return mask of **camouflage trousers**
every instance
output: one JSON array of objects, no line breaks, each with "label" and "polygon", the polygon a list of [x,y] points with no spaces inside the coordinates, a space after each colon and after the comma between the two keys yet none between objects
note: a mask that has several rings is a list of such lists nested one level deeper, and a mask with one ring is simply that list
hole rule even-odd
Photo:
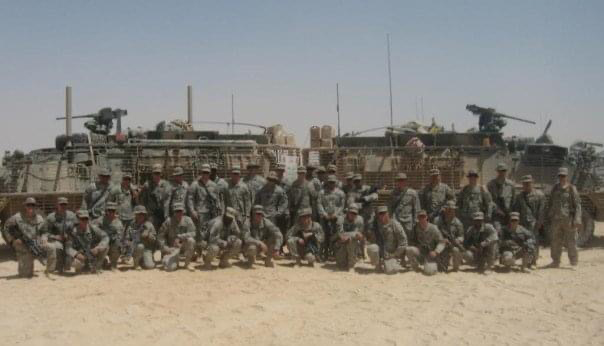
[{"label": "camouflage trousers", "polygon": [[353,268],[355,265],[357,260],[358,244],[356,238],[359,232],[348,232],[341,234],[348,238],[346,242],[342,242],[338,239],[334,242],[334,246],[336,265],[341,269],[345,270]]},{"label": "camouflage trousers", "polygon": [[174,271],[178,268],[178,264],[180,259],[180,255],[183,254],[185,258],[185,266],[188,266],[192,259],[194,252],[195,244],[195,240],[191,237],[186,237],[179,246],[175,246],[171,247],[165,246],[162,250],[163,257],[162,262],[164,270],[169,272]]},{"label": "camouflage trousers", "polygon": [[466,250],[463,254],[463,260],[468,264],[476,267],[480,270],[491,269],[495,262],[497,255],[497,243],[493,242],[485,247],[481,247],[478,245],[476,250]]},{"label": "camouflage trousers", "polygon": [[551,224],[551,257],[554,263],[560,264],[560,262],[563,246],[566,247],[571,265],[578,265],[578,254],[576,242],[577,234],[569,220],[553,220]]},{"label": "camouflage trousers", "polygon": [[405,252],[411,266],[412,270],[419,270],[419,265],[423,263],[423,273],[427,275],[435,275],[438,271],[438,262],[443,262],[444,260],[442,253],[433,258],[434,257],[429,256],[429,251],[413,246],[407,247]]},{"label": "camouflage trousers", "polygon": [[529,267],[533,263],[534,253],[522,249],[517,251],[513,251],[507,250],[502,252],[501,258],[501,262],[506,268],[510,268],[516,264],[516,259],[522,259],[522,268]]},{"label": "camouflage trousers", "polygon": [[[383,267],[384,273],[389,274],[394,274],[399,272],[402,268],[400,264],[400,260],[405,256],[405,249],[397,249],[394,253],[386,254],[383,263]],[[372,265],[379,269],[382,262],[380,256],[380,249],[379,245],[375,244],[371,244],[367,246],[367,254]]]},{"label": "camouflage trousers", "polygon": [[229,258],[233,257],[238,256],[241,251],[242,243],[241,239],[233,236],[226,240],[219,240],[215,243],[210,243],[207,247],[206,255],[204,257],[204,264],[209,265],[216,257],[220,257],[220,261],[222,265],[228,262]]},{"label": "camouflage trousers", "polygon": [[[22,244],[14,244],[14,246],[18,264],[18,273],[19,277],[26,277],[28,278],[33,277],[34,267],[34,263],[35,259],[34,257],[26,246]],[[57,253],[56,248],[53,243],[42,243],[40,245],[47,255],[46,264],[46,272],[51,272],[55,270],[56,264],[56,255]]]},{"label": "camouflage trousers", "polygon": [[133,254],[133,266],[135,269],[140,265],[144,269],[151,269],[155,268],[155,262],[153,258],[153,250],[145,248],[144,244],[139,243],[134,247]]},{"label": "camouflage trousers", "polygon": [[108,253],[109,249],[104,247],[98,247],[97,250],[98,251],[96,255],[94,255],[94,263],[87,263],[87,260],[82,261],[75,257],[79,252],[72,249],[68,254],[66,266],[69,267],[73,266],[76,273],[80,273],[85,270],[86,266],[92,271],[101,272],[104,261]]},{"label": "camouflage trousers", "polygon": [[304,245],[300,245],[298,240],[302,240],[302,238],[296,237],[290,237],[287,242],[288,250],[294,259],[299,260],[303,258],[310,264],[314,264],[319,253],[319,249],[320,244],[316,244],[315,242],[311,241],[306,242]]},{"label": "camouflage trousers", "polygon": [[441,254],[443,260],[437,264],[439,264],[439,270],[447,272],[449,263],[452,263],[453,271],[457,271],[461,265],[463,261],[463,253],[459,247],[449,244]]},{"label": "camouflage trousers", "polygon": [[[262,240],[267,247],[267,257],[273,258],[274,252],[279,251],[282,243],[283,243],[283,239],[281,234],[278,234],[277,236],[267,239]],[[254,258],[258,255],[259,247],[256,243],[252,242],[246,242],[243,247],[243,252],[244,256],[248,259]]]},{"label": "camouflage trousers", "polygon": [[122,245],[119,241],[115,240],[116,241],[111,241],[109,246],[108,253],[111,266],[113,269],[117,268],[118,261],[121,254]]}]

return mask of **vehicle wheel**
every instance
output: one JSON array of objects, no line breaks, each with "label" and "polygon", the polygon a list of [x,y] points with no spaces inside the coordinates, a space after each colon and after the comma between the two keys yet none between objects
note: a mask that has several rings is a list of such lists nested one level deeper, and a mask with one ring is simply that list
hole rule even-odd
[{"label": "vehicle wheel", "polygon": [[581,247],[585,247],[591,239],[594,233],[595,225],[592,215],[587,212],[582,214],[582,225],[579,227],[577,237],[577,246]]}]

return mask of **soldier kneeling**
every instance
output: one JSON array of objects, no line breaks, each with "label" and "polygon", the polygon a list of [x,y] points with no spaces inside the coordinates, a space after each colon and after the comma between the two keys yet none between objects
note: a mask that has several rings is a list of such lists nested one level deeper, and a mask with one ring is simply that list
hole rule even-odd
[{"label": "soldier kneeling", "polygon": [[279,228],[266,218],[265,219],[264,208],[260,205],[255,205],[253,208],[252,220],[248,219],[244,222],[244,254],[251,268],[255,262],[256,256],[260,253],[266,254],[265,263],[266,267],[274,267],[273,258],[279,251],[283,242],[283,237]]},{"label": "soldier kneeling", "polygon": [[367,236],[373,244],[367,245],[367,253],[371,264],[375,266],[378,271],[382,270],[387,274],[394,274],[398,272],[402,269],[400,262],[405,254],[405,250],[408,244],[406,235],[404,230],[398,221],[391,219],[388,210],[388,206],[380,206],[376,209],[378,214],[377,219],[373,222],[371,232]]},{"label": "soldier kneeling", "polygon": [[131,231],[126,235],[128,239],[128,245],[133,255],[133,268],[137,270],[140,265],[144,269],[153,269],[155,266],[153,255],[157,240],[155,228],[151,222],[147,221],[147,211],[145,207],[141,205],[139,205],[134,208],[134,214],[135,218],[134,222],[129,229]]},{"label": "soldier kneeling", "polygon": [[537,247],[534,234],[525,228],[519,225],[519,213],[513,211],[510,215],[510,219],[508,227],[504,227],[503,232],[503,238],[500,249],[502,253],[501,258],[502,264],[508,269],[515,265],[517,259],[522,259],[521,270],[523,271],[533,263],[536,255],[536,247]]},{"label": "soldier kneeling", "polygon": [[336,232],[332,237],[332,242],[334,242],[336,263],[339,268],[343,270],[350,270],[355,266],[357,259],[357,253],[359,249],[358,242],[362,241],[364,238],[362,234],[364,226],[364,222],[362,217],[358,215],[358,208],[354,205],[347,208],[345,217],[337,222]]},{"label": "soldier kneeling", "polygon": [[187,269],[193,256],[195,241],[194,239],[196,230],[192,219],[184,214],[185,209],[183,203],[175,203],[173,207],[173,214],[164,222],[160,228],[158,240],[163,257],[162,260],[164,270],[169,271],[175,271],[178,267],[179,259],[181,252],[185,257],[184,265]]},{"label": "soldier kneeling", "polygon": [[104,261],[109,249],[109,236],[98,227],[89,223],[89,214],[87,210],[81,210],[77,212],[78,223],[74,228],[67,238],[66,245],[66,249],[68,263],[67,267],[73,266],[76,272],[79,273],[83,271],[87,268],[92,272],[100,273]]},{"label": "soldier kneeling", "polygon": [[414,232],[416,239],[415,244],[418,246],[410,246],[406,248],[406,254],[413,270],[419,271],[420,262],[423,262],[423,272],[427,275],[435,275],[438,271],[437,262],[444,262],[445,258],[449,259],[442,255],[446,243],[437,227],[428,221],[428,216],[426,210],[421,210],[418,214],[418,223],[416,224]]},{"label": "soldier kneeling", "polygon": [[296,265],[301,265],[302,257],[307,261],[309,265],[313,266],[319,253],[320,246],[324,239],[324,233],[320,224],[312,221],[312,210],[309,208],[304,208],[298,212],[298,219],[295,225],[291,227],[287,233],[287,244],[288,250],[296,260]]},{"label": "soldier kneeling", "polygon": [[238,256],[241,250],[242,243],[241,238],[241,232],[235,220],[237,213],[235,209],[228,207],[224,215],[217,217],[210,221],[209,238],[209,243],[204,260],[204,269],[211,269],[211,262],[216,256],[220,257],[219,268],[226,268],[231,266],[228,258]]},{"label": "soldier kneeling", "polygon": [[476,266],[480,272],[491,269],[494,264],[496,256],[496,251],[498,239],[497,232],[491,224],[484,224],[484,214],[481,212],[477,212],[473,214],[473,225],[466,231],[464,242],[465,251],[463,256],[466,263]]}]

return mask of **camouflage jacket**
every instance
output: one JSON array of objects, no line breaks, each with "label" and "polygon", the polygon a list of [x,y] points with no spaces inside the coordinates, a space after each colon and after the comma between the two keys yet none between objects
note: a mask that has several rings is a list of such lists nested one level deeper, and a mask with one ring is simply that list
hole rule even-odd
[{"label": "camouflage jacket", "polygon": [[14,240],[11,234],[11,228],[18,228],[23,235],[33,240],[35,240],[42,235],[47,232],[47,225],[44,219],[41,215],[34,214],[32,218],[25,218],[20,211],[7,220],[4,226],[4,234],[7,240],[10,241]]},{"label": "camouflage jacket", "polygon": [[235,209],[238,213],[239,221],[244,223],[250,216],[251,209],[252,205],[251,193],[247,185],[243,182],[239,181],[236,185],[230,184],[227,191],[225,195],[225,202],[227,207],[231,207]]},{"label": "camouflage jacket", "polygon": [[164,202],[164,216],[166,219],[172,215],[172,209],[174,204],[181,203],[184,205],[186,205],[188,201],[187,194],[188,196],[189,187],[188,183],[183,181],[181,185],[170,184],[167,190],[166,194],[166,198]]},{"label": "camouflage jacket", "polygon": [[481,247],[481,243],[485,241],[490,244],[498,241],[498,237],[497,232],[491,224],[487,223],[483,223],[481,228],[477,229],[473,225],[468,229],[464,237],[464,247],[468,248],[472,246],[479,248]]},{"label": "camouflage jacket", "polygon": [[104,186],[97,182],[91,184],[85,191],[83,196],[81,208],[89,211],[91,219],[100,217],[104,214],[105,206],[106,202],[110,200],[110,196],[112,188],[112,186],[110,183]]},{"label": "camouflage jacket", "polygon": [[200,179],[191,184],[187,197],[187,209],[190,215],[196,215],[200,217],[203,215],[209,215],[209,219],[222,215],[222,204],[220,198],[220,191],[218,185],[209,179],[205,185]]},{"label": "camouflage jacket", "polygon": [[356,217],[353,221],[349,221],[346,215],[342,215],[344,216],[339,217],[335,228],[335,232],[332,235],[331,240],[332,242],[338,239],[339,236],[344,233],[353,233],[357,232],[360,234],[364,234],[364,221],[362,217],[358,215]]},{"label": "camouflage jacket", "polygon": [[288,200],[290,215],[293,220],[297,220],[297,212],[302,209],[307,208],[312,208],[317,196],[317,193],[314,189],[311,183],[305,180],[301,182],[299,180],[295,180],[291,185],[288,191]]},{"label": "camouflage jacket", "polygon": [[390,198],[389,209],[392,216],[407,230],[412,229],[416,223],[417,213],[421,210],[420,201],[417,193],[414,189],[406,188],[404,190],[394,189]]},{"label": "camouflage jacket", "polygon": [[511,212],[516,193],[515,186],[511,180],[507,179],[501,184],[497,179],[493,179],[487,184],[487,188],[492,198],[494,208],[492,218],[494,220],[506,223],[508,222],[509,213]]},{"label": "camouflage jacket", "polygon": [[359,188],[355,186],[351,189],[349,191],[346,197],[346,207],[356,204],[359,206],[360,215],[364,218],[366,222],[371,219],[371,215],[373,211],[371,203],[378,200],[378,194],[374,192],[375,193],[370,193],[371,187],[367,185],[363,185]]},{"label": "camouflage jacket", "polygon": [[187,216],[183,216],[179,223],[175,218],[169,218],[164,222],[160,228],[158,236],[158,240],[160,248],[164,249],[166,247],[172,247],[176,238],[195,238],[196,233],[196,229],[194,224],[191,218]]},{"label": "camouflage jacket", "polygon": [[115,185],[111,190],[109,200],[116,203],[118,207],[117,211],[120,219],[125,221],[129,221],[134,219],[133,207],[137,204],[135,194],[136,186],[132,185],[128,188],[124,189],[122,185]]},{"label": "camouflage jacket", "polygon": [[464,227],[460,220],[456,216],[451,220],[446,220],[446,217],[443,215],[438,217],[434,220],[434,224],[437,226],[444,238],[452,242],[456,241],[460,244],[463,244],[464,238]]},{"label": "camouflage jacket", "polygon": [[502,238],[500,249],[502,251],[510,251],[515,252],[521,249],[526,249],[531,252],[535,252],[537,244],[533,233],[520,225],[518,225],[516,231],[512,231],[509,227],[503,227]]},{"label": "camouflage jacket", "polygon": [[247,185],[250,191],[252,199],[254,202],[256,198],[256,194],[266,185],[266,179],[259,175],[256,175],[252,177],[245,177],[247,178],[243,180]]},{"label": "camouflage jacket", "polygon": [[[97,226],[92,224],[88,224],[86,230],[82,231],[77,225],[75,226],[67,239],[65,244],[66,252],[73,254],[79,252],[83,252],[86,250],[90,250],[97,247],[106,249],[109,245],[109,236]],[[76,236],[79,242],[73,240]]]},{"label": "camouflage jacket", "polygon": [[325,218],[329,216],[334,216],[338,217],[344,214],[345,201],[345,195],[339,188],[335,188],[330,191],[326,190],[322,190],[319,194],[318,199],[318,210],[320,217]]},{"label": "camouflage jacket", "polygon": [[266,242],[270,240],[275,241],[275,248],[279,248],[283,242],[283,237],[280,231],[269,219],[263,218],[261,222],[256,225],[248,219],[245,223],[243,227],[243,239],[245,243],[257,244],[262,241],[262,242]]},{"label": "camouflage jacket", "polygon": [[264,212],[266,217],[274,221],[277,216],[285,215],[289,215],[288,206],[288,200],[286,195],[283,189],[279,186],[275,184],[272,188],[266,185],[256,194],[254,204],[256,205],[260,205],[264,207]]},{"label": "camouflage jacket", "polygon": [[146,221],[141,224],[133,223],[129,229],[127,236],[128,241],[129,241],[135,246],[140,243],[142,243],[146,249],[154,249],[156,244],[157,238],[157,233],[152,223],[148,221]]},{"label": "camouflage jacket", "polygon": [[287,240],[298,238],[303,238],[302,234],[307,232],[313,233],[315,239],[318,244],[322,243],[325,239],[323,238],[325,237],[324,232],[320,224],[316,222],[312,222],[309,227],[305,227],[301,225],[301,224],[297,222],[289,229],[286,235]]},{"label": "camouflage jacket", "polygon": [[422,229],[418,222],[414,229],[414,240],[409,240],[409,244],[413,246],[417,246],[421,250],[426,252],[433,251],[440,253],[444,250],[445,246],[445,241],[441,233],[435,224],[429,223],[428,224],[426,229]]},{"label": "camouflage jacket", "polygon": [[234,238],[242,239],[242,234],[237,224],[237,222],[233,221],[227,226],[223,221],[223,217],[219,216],[210,222],[211,225],[209,231],[209,244],[216,244],[220,241],[227,241]]},{"label": "camouflage jacket", "polygon": [[46,219],[47,229],[49,236],[62,236],[70,232],[73,228],[79,221],[75,213],[66,209],[65,214],[61,214],[54,212],[48,215]]},{"label": "camouflage jacket", "polygon": [[165,201],[169,193],[171,188],[170,184],[166,181],[162,179],[157,185],[151,181],[146,181],[141,190],[139,197],[140,204],[146,207],[149,214],[158,215],[164,216]]},{"label": "camouflage jacket", "polygon": [[470,222],[474,213],[480,211],[484,213],[485,220],[489,220],[491,215],[492,201],[491,195],[485,187],[481,185],[477,185],[473,187],[469,185],[466,185],[459,194],[458,204],[459,216],[463,223]]},{"label": "camouflage jacket", "polygon": [[545,215],[546,203],[545,195],[540,190],[534,190],[529,193],[523,191],[517,194],[512,209],[520,213],[520,225],[534,231],[536,227],[539,227],[543,224]]},{"label": "camouflage jacket", "polygon": [[566,188],[561,187],[559,183],[554,185],[551,191],[548,206],[548,216],[550,220],[563,221],[569,221],[576,225],[582,223],[582,212],[580,196],[575,186],[570,184]]},{"label": "camouflage jacket", "polygon": [[420,197],[421,204],[428,214],[430,220],[434,220],[438,216],[439,216],[446,202],[450,200],[455,200],[455,193],[447,184],[439,183],[434,186],[431,184],[426,185],[421,192]]},{"label": "camouflage jacket", "polygon": [[[403,228],[398,221],[391,219],[389,223],[384,225],[377,222],[372,223],[372,231],[369,235],[370,241],[377,244],[382,247],[385,254],[405,253],[403,252],[408,245],[408,241],[407,236]],[[379,243],[383,240],[383,244]]]},{"label": "camouflage jacket", "polygon": [[120,244],[124,236],[124,228],[122,223],[118,217],[111,221],[107,217],[103,216],[92,221],[92,225],[96,226],[106,233],[110,240],[111,245],[112,244],[116,243]]}]

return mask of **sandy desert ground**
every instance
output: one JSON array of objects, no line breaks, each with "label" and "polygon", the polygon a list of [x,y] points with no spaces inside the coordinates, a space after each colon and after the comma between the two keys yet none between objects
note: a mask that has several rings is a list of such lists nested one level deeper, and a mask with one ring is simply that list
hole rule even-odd
[{"label": "sandy desert ground", "polygon": [[[428,277],[412,272],[389,276],[374,273],[366,263],[358,264],[356,272],[337,272],[331,267],[293,268],[284,259],[273,269],[258,266],[251,271],[238,267],[208,272],[180,270],[171,274],[158,270],[104,272],[100,275],[46,278],[38,263],[34,279],[16,279],[16,262],[10,259],[5,244],[0,249],[0,339],[4,345],[124,345],[137,344],[226,345],[241,344],[292,345],[355,344],[359,345],[456,344],[538,345],[542,344],[604,345],[604,222],[597,226],[597,236],[590,247],[581,251],[579,268],[571,269],[565,257],[561,269],[541,269],[528,274],[516,272],[481,275],[474,272],[462,272]],[[540,267],[549,263],[549,249],[541,251]]]}]

